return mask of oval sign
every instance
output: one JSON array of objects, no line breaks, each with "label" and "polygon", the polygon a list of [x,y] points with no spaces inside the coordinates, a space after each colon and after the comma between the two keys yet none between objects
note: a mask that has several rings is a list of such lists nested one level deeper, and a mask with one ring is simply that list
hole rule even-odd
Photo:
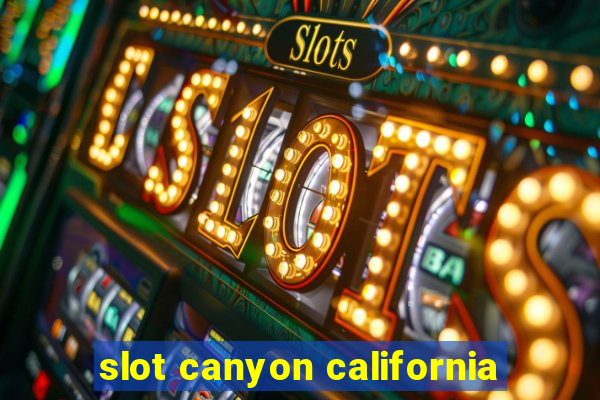
[{"label": "oval sign", "polygon": [[382,68],[379,61],[381,53],[391,55],[391,40],[387,30],[380,26],[356,22],[297,16],[293,16],[279,21],[274,25],[267,35],[265,50],[266,57],[272,64],[341,79],[356,81],[369,79],[378,73]]}]

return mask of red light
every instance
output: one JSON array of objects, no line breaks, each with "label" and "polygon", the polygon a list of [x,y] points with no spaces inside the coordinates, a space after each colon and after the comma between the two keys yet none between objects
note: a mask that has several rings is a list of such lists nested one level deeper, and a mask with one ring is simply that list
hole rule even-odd
[{"label": "red light", "polygon": [[46,398],[50,383],[49,375],[44,371],[40,371],[37,376],[34,380],[32,386],[32,391],[33,395],[36,400],[42,400]]}]

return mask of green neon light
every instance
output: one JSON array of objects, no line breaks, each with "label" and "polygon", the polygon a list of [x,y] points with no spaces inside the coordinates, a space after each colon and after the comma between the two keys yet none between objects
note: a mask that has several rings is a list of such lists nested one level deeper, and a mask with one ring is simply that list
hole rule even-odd
[{"label": "green neon light", "polygon": [[53,56],[51,64],[47,75],[41,78],[39,85],[40,91],[48,91],[54,88],[61,80],[69,58],[77,37],[90,0],[76,0],[71,7],[69,20],[67,21],[58,41],[58,44]]},{"label": "green neon light", "polygon": [[33,20],[40,4],[41,0],[25,0],[25,9],[21,17],[15,25],[12,41],[9,51],[6,58],[6,63],[13,64],[17,62],[19,58],[26,39],[31,28]]},{"label": "green neon light", "polygon": [[16,156],[12,173],[7,185],[4,195],[0,200],[0,247],[1,249],[15,212],[20,201],[23,190],[27,181],[27,175],[26,168],[28,161],[27,154],[21,153]]}]

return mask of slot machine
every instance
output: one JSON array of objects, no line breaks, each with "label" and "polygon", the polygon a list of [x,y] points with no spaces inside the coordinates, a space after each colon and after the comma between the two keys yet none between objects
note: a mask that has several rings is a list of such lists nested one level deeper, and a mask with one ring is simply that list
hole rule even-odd
[{"label": "slot machine", "polygon": [[[23,218],[33,219],[38,206],[26,207],[44,192],[41,188],[53,171],[48,166],[48,160],[63,153],[60,149],[69,116],[65,114],[69,103],[86,90],[86,75],[80,72],[90,68],[93,58],[89,51],[92,43],[100,44],[104,35],[99,22],[109,23],[114,4],[91,0],[10,0],[0,2],[0,214],[2,218],[0,222],[0,276],[3,282],[11,282],[19,278],[14,266],[19,261],[11,261],[12,257],[18,257],[19,227],[27,224]],[[2,286],[3,303],[11,291],[9,286]],[[1,316],[5,310],[0,310]]]},{"label": "slot machine", "polygon": [[94,392],[90,363],[94,340],[191,340],[207,342],[217,358],[235,353],[235,340],[472,340],[495,340],[508,342],[509,390],[501,392],[345,393],[286,394],[290,397],[517,399],[591,398],[600,368],[600,196],[599,131],[600,62],[595,37],[599,34],[600,6],[591,1],[357,0],[141,1],[124,5],[92,71],[92,85],[69,106],[68,155],[42,217],[20,265],[29,271],[13,301],[23,313],[10,319],[12,329],[4,343],[21,366],[0,390],[42,398],[236,399],[268,396],[264,393],[234,392],[224,381],[219,392],[189,386],[176,369],[180,358],[199,357],[183,344],[164,366],[170,378],[159,392],[135,393]]}]

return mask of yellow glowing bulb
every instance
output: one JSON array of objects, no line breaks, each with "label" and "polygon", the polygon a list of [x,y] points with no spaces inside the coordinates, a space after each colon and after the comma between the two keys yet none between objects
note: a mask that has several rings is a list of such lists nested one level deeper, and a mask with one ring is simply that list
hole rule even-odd
[{"label": "yellow glowing bulb", "polygon": [[267,243],[265,247],[265,254],[269,256],[273,256],[275,253],[276,246],[272,243]]},{"label": "yellow glowing bulb", "polygon": [[156,182],[154,190],[157,195],[159,195],[163,193],[164,191],[164,186],[161,182],[157,183]]},{"label": "yellow glowing bulb", "polygon": [[191,78],[190,81],[192,84],[192,85],[196,86],[200,85],[201,81],[201,75],[197,73],[194,73]]},{"label": "yellow glowing bulb", "polygon": [[180,127],[182,125],[182,121],[183,121],[181,117],[177,115],[173,117],[171,123],[172,127],[176,129]]},{"label": "yellow glowing bulb", "polygon": [[573,198],[577,189],[576,183],[574,179],[570,174],[563,172],[559,172],[552,177],[549,182],[549,190],[551,197],[555,200],[560,202],[564,202],[568,201]]},{"label": "yellow glowing bulb", "polygon": [[136,66],[135,71],[138,76],[142,76],[146,72],[147,66],[146,68],[146,64],[140,63],[139,62]]},{"label": "yellow glowing bulb", "polygon": [[169,11],[165,9],[160,12],[160,14],[159,18],[161,22],[165,22],[169,19],[170,13]]},{"label": "yellow glowing bulb", "polygon": [[458,139],[454,144],[452,150],[455,157],[460,160],[464,160],[468,158],[471,153],[472,150],[471,145],[468,141],[463,139]]},{"label": "yellow glowing bulb", "polygon": [[211,29],[215,29],[217,25],[218,22],[216,18],[212,17],[208,19],[208,28]]},{"label": "yellow glowing bulb", "polygon": [[528,204],[532,204],[538,201],[541,196],[542,191],[541,184],[534,178],[529,177],[522,180],[519,184],[517,188],[517,193],[520,200],[524,203]]},{"label": "yellow glowing bulb", "polygon": [[572,87],[578,91],[583,92],[589,90],[592,86],[594,82],[594,73],[592,69],[588,66],[584,65],[580,65],[573,69],[570,79]]},{"label": "yellow glowing bulb", "polygon": [[142,18],[146,18],[149,14],[149,10],[150,10],[148,6],[146,5],[141,5],[139,9],[139,16]]},{"label": "yellow glowing bulb", "polygon": [[439,47],[437,46],[433,46],[428,50],[427,55],[427,59],[429,63],[437,63],[440,59],[441,55],[441,51]]},{"label": "yellow glowing bulb", "polygon": [[208,219],[205,224],[204,227],[206,230],[206,231],[211,232],[213,231],[215,227],[215,223],[212,219]]},{"label": "yellow glowing bulb", "polygon": [[208,98],[208,104],[212,107],[216,107],[216,106],[218,102],[218,96],[214,94],[210,94]]},{"label": "yellow glowing bulb", "polygon": [[243,139],[246,137],[248,133],[248,129],[242,125],[238,125],[235,130],[235,133],[238,138]]},{"label": "yellow glowing bulb", "polygon": [[110,146],[109,153],[112,158],[116,158],[120,155],[120,151],[119,148],[113,145],[114,146]]},{"label": "yellow glowing bulb", "polygon": [[175,108],[177,112],[182,113],[184,113],[186,109],[186,102],[183,100],[178,100],[175,104]]},{"label": "yellow glowing bulb", "polygon": [[258,23],[254,25],[252,29],[252,33],[256,36],[260,35],[262,31],[262,26]]},{"label": "yellow glowing bulb", "polygon": [[283,194],[281,191],[273,189],[270,193],[270,199],[274,202],[280,205],[283,199]]},{"label": "yellow glowing bulb", "polygon": [[99,148],[97,146],[93,145],[92,145],[89,150],[89,156],[93,159],[97,159],[100,152]]},{"label": "yellow glowing bulb", "polygon": [[229,148],[229,155],[234,158],[238,158],[241,154],[241,150],[238,146],[234,145],[231,145]]},{"label": "yellow glowing bulb", "polygon": [[153,165],[153,166],[150,167],[148,171],[148,176],[153,179],[157,179],[159,175],[159,171],[158,167]]},{"label": "yellow glowing bulb", "polygon": [[507,273],[504,279],[504,287],[506,291],[510,294],[514,296],[518,296],[524,293],[527,287],[528,283],[528,279],[526,275],[523,271],[517,269],[513,269]]},{"label": "yellow glowing bulb", "polygon": [[374,285],[370,284],[366,284],[363,289],[362,292],[362,297],[368,301],[372,301],[373,300],[377,297],[378,293],[378,288]]},{"label": "yellow glowing bulb", "polygon": [[290,270],[289,265],[286,261],[281,261],[278,267],[279,274],[283,277],[284,277],[288,274]]},{"label": "yellow glowing bulb", "polygon": [[581,206],[581,211],[583,216],[587,222],[596,225],[600,224],[600,192],[595,192],[587,195],[584,199]]},{"label": "yellow glowing bulb", "polygon": [[200,15],[195,18],[195,24],[197,27],[201,27],[203,24],[205,19],[204,16]]},{"label": "yellow glowing bulb", "polygon": [[376,338],[382,338],[385,334],[387,330],[387,325],[385,321],[383,319],[379,318],[374,318],[369,325],[369,331],[372,336]]},{"label": "yellow glowing bulb", "polygon": [[202,76],[202,80],[201,81],[203,86],[208,86],[210,85],[212,81],[212,77],[210,73],[207,73]]},{"label": "yellow glowing bulb", "polygon": [[498,220],[500,224],[504,227],[509,229],[513,229],[519,226],[521,222],[522,218],[522,214],[520,209],[516,204],[508,203],[501,206],[498,212]]},{"label": "yellow glowing bulb", "polygon": [[178,144],[178,150],[181,152],[186,152],[189,148],[189,142],[186,140],[181,140]]},{"label": "yellow glowing bulb", "polygon": [[111,88],[107,90],[105,94],[105,99],[109,102],[113,102],[115,101],[117,97],[117,93],[115,89],[113,88]]},{"label": "yellow glowing bulb", "polygon": [[412,128],[407,125],[403,125],[399,127],[397,134],[399,140],[403,142],[407,142],[411,138],[412,134]]},{"label": "yellow glowing bulb", "polygon": [[277,181],[282,181],[284,180],[286,176],[286,173],[282,168],[278,169],[274,172],[274,176]]},{"label": "yellow glowing bulb", "polygon": [[509,65],[509,61],[507,57],[504,55],[498,55],[493,58],[493,59],[490,65],[491,70],[494,75],[499,76],[504,75],[508,69]]},{"label": "yellow glowing bulb", "polygon": [[177,10],[174,10],[171,14],[171,22],[175,23],[179,21],[181,17],[181,12]]},{"label": "yellow glowing bulb", "polygon": [[545,338],[534,340],[529,350],[529,358],[531,363],[540,369],[548,369],[553,368],[557,364],[559,357],[559,351],[557,345],[552,340]]},{"label": "yellow glowing bulb", "polygon": [[222,86],[223,80],[221,77],[217,76],[213,79],[213,80],[212,84],[213,88],[218,89]]},{"label": "yellow glowing bulb", "polygon": [[144,188],[146,192],[152,192],[154,188],[154,181],[150,179],[146,179],[144,183]]},{"label": "yellow glowing bulb", "polygon": [[220,182],[216,185],[216,190],[217,194],[221,196],[225,195],[227,190],[227,186],[224,183]]},{"label": "yellow glowing bulb", "polygon": [[440,333],[438,337],[439,342],[440,341],[461,341],[460,336],[458,332],[453,328],[444,328]]},{"label": "yellow glowing bulb", "polygon": [[105,136],[101,134],[95,134],[94,139],[94,144],[99,147],[103,146],[105,143]]},{"label": "yellow glowing bulb", "polygon": [[273,217],[269,216],[268,216],[264,218],[263,222],[263,226],[268,229],[273,229],[275,226],[275,220]]},{"label": "yellow glowing bulb", "polygon": [[117,74],[116,76],[115,74],[114,82],[115,86],[119,88],[123,87],[125,83],[125,77],[121,74]]},{"label": "yellow glowing bulb", "polygon": [[236,30],[239,34],[244,33],[246,26],[245,22],[241,21],[237,24]]},{"label": "yellow glowing bulb", "polygon": [[176,186],[172,185],[170,185],[167,190],[168,197],[173,198],[177,195],[178,190]]},{"label": "yellow glowing bulb", "polygon": [[131,68],[131,65],[129,61],[125,61],[124,59],[119,65],[119,71],[123,74],[128,74]]},{"label": "yellow glowing bulb", "polygon": [[153,18],[153,20],[158,18],[160,11],[157,7],[152,7],[150,10],[149,15],[152,20]]},{"label": "yellow glowing bulb", "polygon": [[394,132],[395,127],[393,123],[389,121],[386,121],[381,127],[381,132],[382,136],[388,138],[392,136]]},{"label": "yellow glowing bulb", "polygon": [[387,213],[390,217],[397,217],[400,213],[400,205],[398,202],[394,201],[393,201],[388,204],[386,209]]},{"label": "yellow glowing bulb", "polygon": [[378,274],[382,272],[383,268],[383,262],[381,258],[377,256],[374,256],[370,258],[368,265],[369,271],[374,274]]},{"label": "yellow glowing bulb", "polygon": [[191,166],[190,165],[188,157],[187,157],[183,155],[177,158],[177,164],[180,168],[187,169]]},{"label": "yellow glowing bulb", "polygon": [[220,203],[216,201],[212,201],[209,206],[210,211],[214,214],[218,213],[219,212],[221,208],[221,204]]},{"label": "yellow glowing bulb", "polygon": [[471,54],[469,50],[461,50],[457,55],[456,59],[456,63],[458,67],[463,68],[468,66],[471,62]]},{"label": "yellow glowing bulb", "polygon": [[328,192],[335,196],[340,195],[342,194],[343,190],[343,186],[341,182],[337,180],[332,180],[329,185],[328,190]]},{"label": "yellow glowing bulb", "polygon": [[99,128],[100,132],[106,134],[110,131],[111,127],[111,126],[110,122],[106,120],[102,120],[99,124]]},{"label": "yellow glowing bulb", "polygon": [[307,266],[308,262],[306,255],[300,253],[296,255],[294,259],[294,264],[297,268],[301,270],[305,268]]},{"label": "yellow glowing bulb", "polygon": [[189,25],[191,23],[192,19],[192,15],[189,13],[187,13],[183,15],[182,19],[182,23],[186,25]]},{"label": "yellow glowing bulb", "polygon": [[513,395],[508,391],[503,392],[497,391],[495,392],[490,392],[488,397],[487,400],[513,400]]},{"label": "yellow glowing bulb", "polygon": [[183,172],[180,170],[178,169],[173,172],[173,181],[176,183],[181,183],[183,179]]},{"label": "yellow glowing bulb", "polygon": [[355,325],[360,326],[364,324],[366,320],[367,314],[366,316],[366,311],[362,308],[356,308],[352,314],[352,320]]},{"label": "yellow glowing bulb", "polygon": [[236,232],[232,230],[230,230],[227,234],[227,241],[232,244],[236,243],[238,236]]},{"label": "yellow glowing bulb", "polygon": [[419,157],[416,153],[411,153],[406,156],[406,157],[404,161],[404,164],[408,169],[413,170],[417,168],[419,164]]},{"label": "yellow glowing bulb", "polygon": [[168,201],[169,197],[169,196],[168,192],[165,191],[160,194],[158,198],[159,198],[160,203],[164,204]]},{"label": "yellow glowing bulb", "polygon": [[191,97],[193,93],[193,90],[189,87],[185,87],[182,91],[182,97],[187,100],[189,100]]},{"label": "yellow glowing bulb", "polygon": [[242,117],[247,120],[250,120],[254,118],[255,112],[253,108],[249,107],[245,107],[243,111],[242,112]]},{"label": "yellow glowing bulb", "polygon": [[405,57],[406,57],[411,53],[412,47],[409,42],[403,42],[400,47],[399,50],[399,52],[400,56]]},{"label": "yellow glowing bulb", "polygon": [[451,140],[447,137],[442,135],[443,136],[438,136],[434,141],[433,145],[435,152],[441,155],[447,154],[450,148],[451,144]]},{"label": "yellow glowing bulb", "polygon": [[384,157],[385,153],[385,149],[384,147],[380,145],[376,145],[373,149],[373,156],[378,159],[382,159]]},{"label": "yellow glowing bulb", "polygon": [[465,181],[467,176],[466,171],[462,168],[454,168],[450,174],[450,179],[452,183],[453,184],[458,186],[463,185]]},{"label": "yellow glowing bulb", "polygon": [[225,163],[222,168],[222,172],[225,176],[229,176],[231,175],[233,171],[233,167],[229,163]]},{"label": "yellow glowing bulb", "polygon": [[547,325],[551,320],[553,316],[553,306],[549,299],[543,295],[536,295],[529,298],[526,302],[523,310],[525,318],[530,324],[537,327],[541,327]]},{"label": "yellow glowing bulb", "polygon": [[283,152],[283,156],[286,160],[290,161],[293,161],[296,157],[296,150],[289,148],[288,148]]},{"label": "yellow glowing bulb", "polygon": [[382,246],[387,246],[391,243],[392,239],[392,233],[387,229],[383,228],[378,231],[376,239],[378,244]]},{"label": "yellow glowing bulb", "polygon": [[344,313],[343,314],[347,312],[349,308],[349,305],[347,300],[343,299],[338,303],[338,307],[337,308],[340,313]]},{"label": "yellow glowing bulb", "polygon": [[544,61],[540,60],[534,60],[529,66],[527,72],[529,78],[532,82],[537,83],[542,83],[547,79],[548,75],[548,70],[549,72],[548,66]]},{"label": "yellow glowing bulb", "polygon": [[398,192],[403,193],[407,191],[410,187],[410,179],[405,175],[399,175],[395,180],[395,188]]},{"label": "yellow glowing bulb", "polygon": [[423,130],[417,134],[415,141],[418,147],[423,148],[427,147],[429,144],[431,140],[431,136],[430,132]]},{"label": "yellow glowing bulb", "polygon": [[315,232],[313,235],[312,239],[312,243],[315,247],[320,248],[321,248],[324,246],[325,242],[325,238],[323,234],[319,232]]},{"label": "yellow glowing bulb", "polygon": [[544,382],[540,376],[528,373],[523,375],[518,379],[515,387],[518,398],[526,400],[539,400],[547,397],[544,392],[545,389]]},{"label": "yellow glowing bulb", "polygon": [[504,239],[497,239],[490,245],[489,250],[489,255],[492,261],[498,265],[505,265],[509,263],[513,257],[514,251],[512,244],[508,240]]},{"label": "yellow glowing bulb", "polygon": [[226,19],[222,22],[222,30],[225,31],[229,31],[232,25],[230,20]]},{"label": "yellow glowing bulb", "polygon": [[227,232],[226,228],[222,225],[217,228],[217,232],[216,233],[218,237],[222,239],[226,236]]},{"label": "yellow glowing bulb", "polygon": [[326,221],[329,221],[333,219],[334,215],[334,211],[333,207],[329,206],[325,206],[321,214],[321,218]]},{"label": "yellow glowing bulb", "polygon": [[343,155],[339,154],[335,154],[332,158],[331,160],[332,166],[336,169],[340,169],[344,167],[345,163],[345,158]]}]

